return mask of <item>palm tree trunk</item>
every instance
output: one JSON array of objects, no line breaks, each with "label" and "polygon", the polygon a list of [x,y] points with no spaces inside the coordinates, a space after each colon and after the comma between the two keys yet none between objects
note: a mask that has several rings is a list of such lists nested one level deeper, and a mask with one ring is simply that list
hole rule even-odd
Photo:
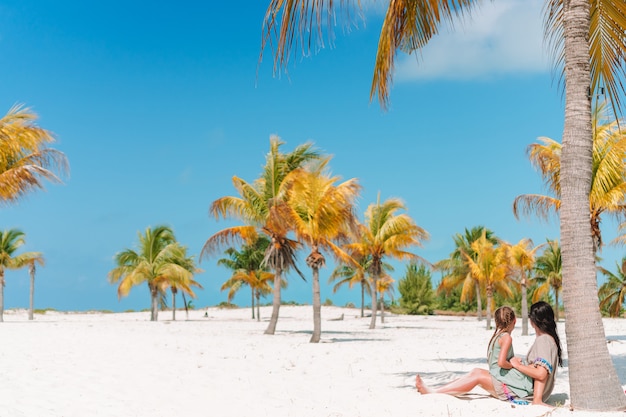
[{"label": "palm tree trunk", "polygon": [[189,317],[188,305],[186,300],[185,293],[183,292],[181,293],[185,309],[186,314],[186,318],[188,321]]},{"label": "palm tree trunk", "polygon": [[559,297],[558,290],[555,290],[555,306],[554,311],[555,315],[555,319],[558,323],[560,317],[559,316]]},{"label": "palm tree trunk", "polygon": [[255,317],[255,292],[254,287],[253,289],[251,285],[251,302],[252,318],[254,321]]},{"label": "palm tree trunk", "polygon": [[172,320],[175,321],[176,319],[176,293],[173,289],[172,291]]},{"label": "palm tree trunk", "polygon": [[4,268],[0,266],[0,322],[3,322],[4,304],[4,289],[5,283],[4,272]]},{"label": "palm tree trunk", "polygon": [[361,318],[365,317],[364,316],[364,309],[365,291],[365,284],[362,280],[361,285]]},{"label": "palm tree trunk", "polygon": [[476,282],[475,287],[477,303],[477,320],[482,320],[482,301],[481,297],[480,286],[478,282]]},{"label": "palm tree trunk", "polygon": [[309,343],[319,343],[321,336],[321,299],[319,277],[319,268],[315,266],[312,268],[313,284],[312,282],[313,292],[313,333]]},{"label": "palm tree trunk", "polygon": [[385,313],[384,298],[384,294],[381,293],[380,301],[381,311],[381,323],[385,323],[384,318],[385,320]]},{"label": "palm tree trunk", "polygon": [[371,319],[369,329],[375,329],[376,325],[377,307],[378,300],[377,291],[377,277],[374,277],[374,278],[371,285],[371,292],[372,306]]},{"label": "palm tree trunk", "polygon": [[491,317],[493,298],[493,288],[489,285],[486,290],[487,301],[486,310],[486,329],[489,330],[491,329]]},{"label": "palm tree trunk", "polygon": [[158,293],[156,289],[156,288],[151,287],[150,289],[151,297],[151,321],[157,321],[158,319]]},{"label": "palm tree trunk", "polygon": [[593,242],[589,220],[589,194],[592,176],[592,140],[589,50],[588,36],[590,25],[590,0],[570,0],[564,3],[564,15],[565,113],[561,165],[561,206],[560,210],[562,249],[563,297],[566,319],[566,328],[571,404],[572,408],[595,410],[617,410],[626,408],[626,398],[608,351],[602,318],[599,310]]},{"label": "palm tree trunk", "polygon": [[272,314],[267,328],[263,334],[273,335],[275,334],[281,303],[281,296],[282,268],[276,267],[274,279],[273,297],[272,310]]},{"label": "palm tree trunk", "polygon": [[256,295],[256,301],[257,317],[257,321],[260,322],[260,291],[257,290]]},{"label": "palm tree trunk", "polygon": [[30,280],[30,284],[29,305],[29,310],[28,319],[33,321],[34,317],[34,293],[35,279],[36,267],[34,261],[29,265]]},{"label": "palm tree trunk", "polygon": [[[521,289],[522,303],[521,307],[522,321],[522,335],[528,335],[528,311],[527,288],[527,282],[525,277],[523,277],[521,283]],[[524,274],[523,270],[521,274]]]}]

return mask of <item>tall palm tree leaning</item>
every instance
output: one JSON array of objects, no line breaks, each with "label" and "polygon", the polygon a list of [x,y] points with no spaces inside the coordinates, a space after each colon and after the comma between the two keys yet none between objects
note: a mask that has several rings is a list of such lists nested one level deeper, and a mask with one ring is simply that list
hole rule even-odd
[{"label": "tall palm tree leaning", "polygon": [[[619,95],[625,90],[620,78],[624,76],[626,50],[626,2],[610,0],[546,0],[545,37],[552,40],[557,64],[562,64],[565,98],[563,145],[560,186],[562,191],[560,216],[563,257],[564,303],[567,318],[566,331],[569,363],[571,403],[573,408],[612,410],[626,408],[626,399],[608,351],[597,296],[594,244],[589,224],[589,192],[592,180],[592,146],[591,99],[602,86],[619,113]],[[399,50],[411,52],[420,50],[437,34],[441,25],[469,12],[478,4],[480,0],[391,0],[380,33],[370,97],[377,95],[382,105],[387,106],[396,55]],[[274,68],[286,67],[293,48],[301,47],[305,54],[322,39],[322,30],[332,30],[338,8],[348,20],[359,13],[352,13],[359,1],[305,0],[270,0],[265,18],[261,51],[268,45],[274,46]]]},{"label": "tall palm tree leaning", "polygon": [[308,162],[319,158],[319,154],[310,142],[298,146],[290,153],[280,153],[280,148],[284,143],[276,136],[271,136],[270,141],[270,150],[266,157],[266,162],[260,178],[251,184],[236,176],[232,179],[239,196],[228,196],[217,199],[211,205],[209,211],[215,218],[235,218],[241,220],[245,225],[230,227],[217,232],[206,241],[200,255],[201,259],[208,257],[225,245],[230,246],[236,241],[253,242],[261,232],[271,239],[263,263],[274,271],[272,314],[265,334],[274,335],[276,328],[281,302],[281,285],[283,278],[283,273],[293,268],[304,278],[296,266],[295,251],[301,244],[287,237],[293,228],[293,218],[291,209],[286,204],[286,178],[289,173]]},{"label": "tall palm tree leaning", "polygon": [[20,106],[13,106],[5,116],[0,119],[0,165],[0,203],[14,203],[26,194],[36,189],[43,189],[43,179],[58,183],[62,181],[58,175],[66,175],[69,171],[68,161],[64,154],[46,146],[55,140],[52,133],[36,125],[37,115],[28,108]]},{"label": "tall palm tree leaning", "polygon": [[29,306],[28,319],[33,321],[34,317],[34,293],[35,285],[36,263],[44,267],[45,263],[44,257],[37,253],[33,253],[35,254],[27,261],[29,271],[30,281],[29,302]]},{"label": "tall palm tree leaning", "polygon": [[293,220],[295,233],[299,240],[304,242],[312,249],[306,259],[306,263],[312,269],[313,313],[314,327],[310,343],[319,343],[321,335],[321,298],[319,278],[319,269],[325,265],[325,258],[321,251],[323,249],[330,251],[335,257],[345,263],[352,263],[356,268],[359,264],[333,242],[346,242],[351,229],[355,229],[357,221],[354,212],[354,203],[359,194],[361,188],[356,179],[351,179],[336,185],[339,178],[331,176],[327,171],[329,157],[303,168],[292,171],[288,178],[288,188],[287,199],[289,207],[294,211]]},{"label": "tall palm tree leaning", "polygon": [[134,286],[146,283],[150,291],[151,303],[151,321],[158,321],[158,307],[159,297],[162,293],[164,283],[176,280],[180,282],[191,279],[194,274],[180,264],[180,258],[183,254],[171,228],[163,225],[159,225],[152,228],[148,227],[143,234],[138,232],[139,244],[139,250],[127,249],[115,255],[115,261],[117,266],[109,272],[109,282],[118,284],[118,297],[126,296]]},{"label": "tall palm tree leaning", "polygon": [[359,225],[358,233],[354,241],[343,246],[354,259],[369,258],[368,271],[372,278],[371,286],[372,308],[372,314],[369,328],[374,330],[376,322],[378,298],[378,281],[383,275],[383,261],[384,257],[400,260],[420,260],[429,263],[423,259],[405,249],[414,246],[421,246],[423,241],[427,240],[429,236],[427,232],[416,224],[412,218],[406,213],[398,213],[398,211],[407,209],[399,199],[391,198],[381,203],[379,195],[377,201],[369,205],[365,213],[365,222]]},{"label": "tall palm tree leaning", "polygon": [[25,244],[25,234],[18,229],[11,229],[0,232],[0,322],[3,322],[4,304],[5,269],[18,269],[29,265],[34,260],[42,257],[41,253],[37,252],[26,252],[19,255],[15,253]]}]

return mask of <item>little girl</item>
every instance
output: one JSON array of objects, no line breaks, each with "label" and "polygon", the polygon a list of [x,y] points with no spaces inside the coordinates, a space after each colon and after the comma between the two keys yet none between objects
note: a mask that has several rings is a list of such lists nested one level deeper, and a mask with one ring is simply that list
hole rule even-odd
[{"label": "little girl", "polygon": [[488,346],[487,356],[489,369],[496,397],[518,403],[527,403],[516,399],[532,396],[533,390],[533,380],[518,370],[513,368],[510,359],[514,357],[511,334],[516,324],[516,319],[514,311],[509,306],[503,306],[496,310],[494,316],[496,328]]},{"label": "little girl", "polygon": [[513,367],[509,360],[514,356],[511,334],[514,328],[516,321],[515,313],[510,307],[504,306],[497,309],[494,316],[496,328],[488,346],[487,358],[490,371],[483,369],[475,368],[468,374],[436,389],[430,389],[424,385],[419,374],[416,378],[416,388],[421,394],[442,393],[457,395],[463,394],[468,392],[478,385],[497,398],[518,403],[527,403],[517,399],[533,395],[533,380]]}]

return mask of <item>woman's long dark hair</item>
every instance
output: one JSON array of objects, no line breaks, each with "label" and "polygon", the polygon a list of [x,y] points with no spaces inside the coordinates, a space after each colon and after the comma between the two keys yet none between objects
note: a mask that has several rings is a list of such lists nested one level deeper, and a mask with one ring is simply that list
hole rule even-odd
[{"label": "woman's long dark hair", "polygon": [[557,346],[558,352],[558,365],[562,367],[562,350],[559,337],[557,333],[556,324],[554,317],[554,312],[551,306],[547,303],[543,301],[532,304],[530,308],[529,318],[535,325],[538,328],[543,332],[551,336],[554,340]]}]

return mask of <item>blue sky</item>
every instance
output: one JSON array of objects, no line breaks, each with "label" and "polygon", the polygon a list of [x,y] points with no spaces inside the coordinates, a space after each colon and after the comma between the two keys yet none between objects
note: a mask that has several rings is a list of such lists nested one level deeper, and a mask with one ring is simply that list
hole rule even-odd
[{"label": "blue sky", "polygon": [[[235,193],[230,179],[234,174],[252,182],[260,171],[273,133],[285,140],[284,151],[310,140],[321,150],[333,155],[332,172],[345,178],[357,177],[364,188],[358,207],[361,214],[380,192],[382,198],[398,197],[404,200],[413,219],[432,236],[416,253],[432,262],[445,258],[453,249],[452,235],[481,224],[512,244],[527,236],[537,244],[558,236],[558,224],[531,219],[515,220],[510,207],[517,194],[544,192],[539,175],[533,170],[526,156],[526,147],[542,135],[561,140],[563,113],[562,93],[549,66],[547,49],[542,43],[542,0],[506,0],[487,2],[468,19],[444,30],[419,56],[400,55],[388,111],[369,101],[369,88],[384,3],[366,3],[364,17],[349,29],[335,27],[335,40],[306,58],[295,50],[288,73],[274,76],[270,50],[258,67],[265,2],[124,2],[117,0],[102,2],[7,0],[0,5],[0,112],[19,102],[31,107],[40,117],[38,124],[56,133],[58,149],[68,156],[72,173],[63,185],[50,185],[13,206],[0,208],[1,228],[20,228],[28,235],[24,250],[43,252],[47,263],[37,274],[36,306],[70,310],[105,309],[119,311],[150,307],[147,287],[134,288],[129,296],[118,301],[115,287],[106,280],[117,252],[137,244],[137,233],[157,224],[168,224],[196,256],[209,236],[232,223],[209,218],[208,207],[214,199]],[[202,261],[197,279],[203,286],[195,306],[215,305],[227,298],[219,288],[230,272],[216,266],[216,258]],[[28,272],[8,271],[4,305],[8,308],[28,306]],[[322,299],[330,298],[339,305],[360,300],[358,289],[333,294],[326,283],[331,267],[322,270]],[[310,303],[310,286],[294,274],[282,299]],[[606,248],[604,265],[612,269],[622,250]],[[246,290],[234,300],[242,306],[250,302]],[[616,235],[604,222],[606,242]]]}]

